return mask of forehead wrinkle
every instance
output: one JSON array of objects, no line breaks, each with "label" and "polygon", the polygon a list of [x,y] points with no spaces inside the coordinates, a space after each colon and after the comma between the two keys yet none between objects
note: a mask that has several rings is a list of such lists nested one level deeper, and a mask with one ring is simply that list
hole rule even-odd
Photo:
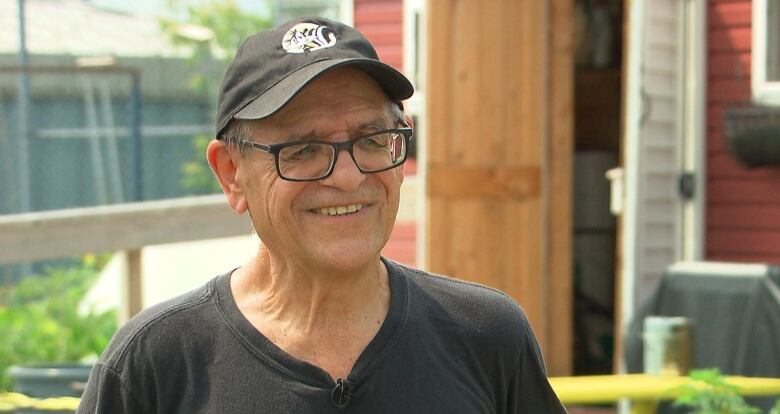
[{"label": "forehead wrinkle", "polygon": [[[365,130],[380,130],[388,128],[387,117],[378,114],[374,119],[364,122],[358,123],[353,126],[347,120],[347,132],[352,135]],[[304,133],[288,135],[282,138],[283,142],[314,141],[323,141],[329,134],[329,132],[321,132],[317,131],[317,128],[313,128],[309,131]]]},{"label": "forehead wrinkle", "polygon": [[[352,133],[356,130],[374,128],[388,128],[387,123],[392,121],[393,114],[389,107],[393,104],[376,82],[366,74],[356,68],[343,68],[322,77],[306,88],[278,113],[260,121],[261,127],[277,142],[288,142],[302,138],[310,138],[313,134],[321,137],[341,131]],[[346,123],[339,124],[339,119],[344,119]],[[365,122],[361,121],[367,118],[373,118]],[[346,87],[348,92],[344,93]]]}]

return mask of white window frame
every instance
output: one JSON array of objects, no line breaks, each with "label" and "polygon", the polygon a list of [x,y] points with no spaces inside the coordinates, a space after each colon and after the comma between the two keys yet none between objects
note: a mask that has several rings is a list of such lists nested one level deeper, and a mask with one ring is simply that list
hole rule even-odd
[{"label": "white window frame", "polygon": [[[405,75],[413,82],[415,89],[415,94],[406,103],[406,111],[414,115],[421,115],[424,110],[425,54],[425,0],[404,0],[403,7],[403,70]],[[415,21],[419,23],[419,27],[415,28]],[[415,29],[419,37],[415,38]]]},{"label": "white window frame", "polygon": [[354,26],[354,0],[339,0],[339,18],[342,23],[352,26]]},{"label": "white window frame", "polygon": [[327,0],[311,1],[299,0],[295,1],[275,0],[275,7],[277,12],[275,18],[280,21],[275,22],[278,24],[288,17],[283,17],[279,11],[284,7],[309,6],[328,6],[328,9],[332,10],[332,6],[336,6],[338,10],[336,19],[345,24],[352,26],[354,25],[354,0]]},{"label": "white window frame", "polygon": [[767,80],[766,65],[767,54],[768,24],[768,9],[769,1],[778,1],[776,0],[753,0],[752,23],[751,80],[752,98],[755,103],[770,105],[780,105],[780,80],[773,81]]},{"label": "white window frame", "polygon": [[[425,109],[426,52],[426,0],[403,0],[403,72],[413,82],[415,89],[414,95],[405,102],[405,112],[420,119],[423,127],[415,126],[415,137],[417,148],[417,211],[418,216],[416,228],[416,261],[421,268],[427,261],[425,243],[426,238],[424,217],[427,217],[426,191],[426,181],[427,169],[425,161],[427,157],[427,141],[425,137],[425,126],[426,122]],[[420,26],[415,29],[416,21]]]}]

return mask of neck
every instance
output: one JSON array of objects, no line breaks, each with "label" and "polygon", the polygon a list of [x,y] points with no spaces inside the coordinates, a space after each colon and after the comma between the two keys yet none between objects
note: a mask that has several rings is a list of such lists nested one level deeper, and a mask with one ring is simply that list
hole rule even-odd
[{"label": "neck", "polygon": [[265,248],[261,248],[254,259],[234,273],[231,282],[232,291],[240,308],[250,313],[252,318],[258,318],[301,334],[342,330],[350,326],[381,323],[389,309],[390,291],[387,270],[379,258],[367,265],[348,270],[323,272],[321,267],[315,268],[277,259]]}]

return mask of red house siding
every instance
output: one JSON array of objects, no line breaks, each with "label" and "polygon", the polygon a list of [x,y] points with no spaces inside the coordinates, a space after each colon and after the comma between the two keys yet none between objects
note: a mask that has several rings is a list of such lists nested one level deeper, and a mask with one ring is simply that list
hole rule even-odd
[{"label": "red house siding", "polygon": [[743,167],[726,149],[726,138],[724,134],[724,112],[726,108],[748,102],[750,97],[752,5],[750,0],[708,0],[708,38],[707,155],[707,183],[706,258],[712,260],[780,263],[780,168],[761,168],[750,170]]},{"label": "red house siding", "polygon": [[[403,71],[403,0],[354,0],[354,26],[366,36],[376,49],[380,59],[400,71]],[[397,222],[391,234],[390,240],[381,253],[386,257],[408,265],[414,266],[416,262],[416,222]],[[416,172],[416,163],[410,159],[404,167],[405,174],[412,175]]]},{"label": "red house siding", "polygon": [[394,227],[389,241],[382,252],[383,256],[407,265],[412,266],[416,266],[416,222],[397,222]]},{"label": "red house siding", "polygon": [[354,0],[354,26],[364,34],[377,50],[380,60],[391,65],[400,71],[403,66],[403,0]]}]

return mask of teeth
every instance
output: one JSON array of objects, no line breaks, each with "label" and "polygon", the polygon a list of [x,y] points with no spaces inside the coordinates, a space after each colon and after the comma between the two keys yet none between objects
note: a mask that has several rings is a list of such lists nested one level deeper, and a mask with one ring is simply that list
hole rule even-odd
[{"label": "teeth", "polygon": [[360,204],[351,204],[353,205],[344,206],[324,207],[317,210],[320,214],[332,216],[343,215],[353,213],[359,211],[364,207]]}]

